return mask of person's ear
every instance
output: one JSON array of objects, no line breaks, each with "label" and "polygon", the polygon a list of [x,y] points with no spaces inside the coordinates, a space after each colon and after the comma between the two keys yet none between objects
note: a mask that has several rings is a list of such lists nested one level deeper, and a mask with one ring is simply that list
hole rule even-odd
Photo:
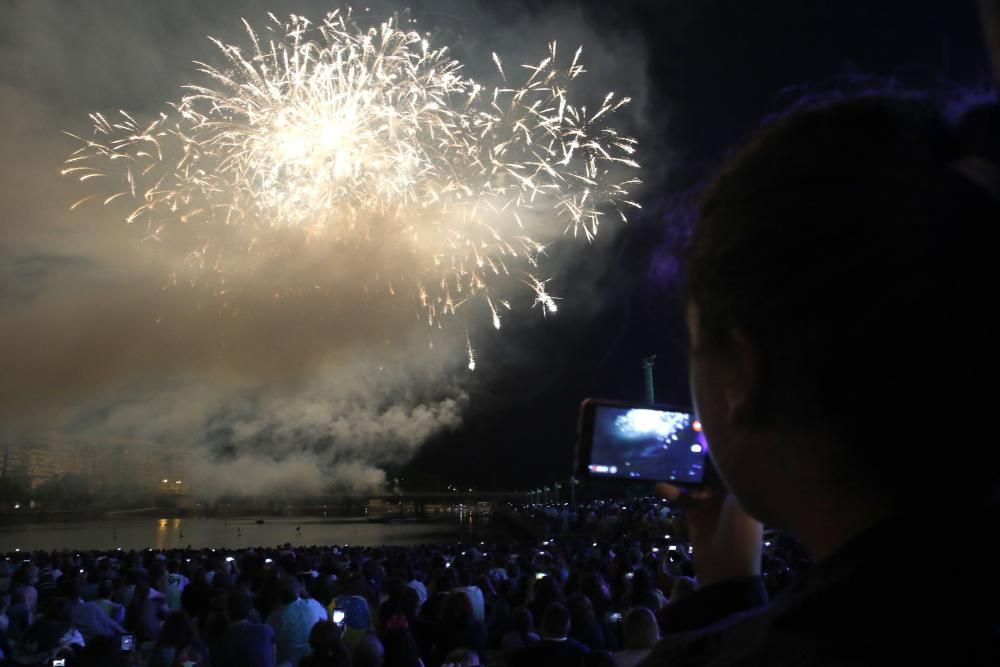
[{"label": "person's ear", "polygon": [[761,393],[760,380],[761,380],[760,355],[755,345],[743,330],[737,328],[731,331],[725,386],[724,396],[727,422],[735,426],[745,426],[751,424],[758,419]]}]

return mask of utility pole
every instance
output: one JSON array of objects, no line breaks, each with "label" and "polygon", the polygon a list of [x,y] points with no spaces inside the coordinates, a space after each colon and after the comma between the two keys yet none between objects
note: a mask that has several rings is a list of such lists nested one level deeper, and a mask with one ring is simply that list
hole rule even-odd
[{"label": "utility pole", "polygon": [[1000,84],[1000,0],[979,0],[980,15],[988,52],[993,66],[994,80]]},{"label": "utility pole", "polygon": [[644,370],[645,389],[646,397],[646,403],[650,405],[655,404],[655,399],[653,377],[653,367],[656,359],[656,355],[652,355],[645,357],[642,361],[642,366]]}]

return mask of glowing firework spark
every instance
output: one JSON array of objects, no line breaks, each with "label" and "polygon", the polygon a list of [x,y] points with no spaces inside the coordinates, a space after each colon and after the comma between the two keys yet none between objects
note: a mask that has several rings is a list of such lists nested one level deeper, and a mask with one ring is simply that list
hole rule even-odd
[{"label": "glowing firework spark", "polygon": [[466,346],[468,362],[467,366],[469,371],[474,371],[476,367],[475,354],[471,344],[471,340],[467,333],[466,338]]},{"label": "glowing firework spark", "polygon": [[[556,312],[556,303],[535,273],[547,243],[568,231],[592,240],[604,215],[637,205],[627,194],[636,184],[635,142],[604,123],[629,100],[609,93],[594,111],[570,103],[570,84],[584,72],[578,48],[568,69],[557,67],[555,42],[541,63],[523,66],[528,79],[516,87],[493,53],[502,86],[491,89],[461,75],[461,65],[416,32],[401,30],[390,20],[369,29],[357,28],[349,12],[331,12],[317,25],[294,14],[285,23],[272,15],[264,40],[245,22],[250,49],[215,41],[225,60],[220,66],[197,63],[209,82],[186,87],[186,94],[157,119],[143,124],[122,110],[114,118],[92,113],[93,133],[69,158],[63,172],[84,181],[108,179],[122,185],[78,202],[100,197],[106,206],[120,199],[134,202],[126,221],[146,223],[151,241],[186,232],[195,266],[223,273],[231,256],[267,256],[288,251],[289,241],[330,244],[330,264],[350,260],[366,266],[372,275],[357,277],[365,285],[377,283],[392,295],[401,284],[420,304],[431,325],[476,295],[485,299],[497,329],[501,323],[497,307],[511,308],[500,293],[505,284],[527,284],[543,311]],[[470,367],[474,366],[472,347],[468,345]]]},{"label": "glowing firework spark", "polygon": [[615,419],[615,427],[623,436],[636,438],[654,435],[661,438],[673,441],[678,440],[677,433],[688,425],[690,419],[687,414],[675,412],[663,412],[655,410],[639,409],[633,409]]}]

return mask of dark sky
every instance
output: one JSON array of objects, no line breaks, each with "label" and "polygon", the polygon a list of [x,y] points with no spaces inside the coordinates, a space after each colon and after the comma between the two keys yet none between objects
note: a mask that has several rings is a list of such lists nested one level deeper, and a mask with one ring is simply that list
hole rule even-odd
[{"label": "dark sky", "polygon": [[72,4],[53,0],[7,0],[0,7],[0,194],[6,210],[0,225],[0,438],[14,445],[41,441],[146,443],[186,458],[203,474],[193,478],[220,491],[320,490],[330,484],[359,489],[381,481],[384,469],[471,487],[525,488],[569,475],[578,403],[588,395],[638,401],[643,395],[640,359],[654,353],[658,400],[683,405],[687,400],[683,329],[666,259],[683,238],[671,202],[701,181],[769,113],[787,103],[789,87],[831,85],[851,71],[919,79],[942,76],[973,84],[989,79],[973,2],[762,1],[700,0],[581,2],[423,0],[405,5],[373,1],[372,10],[417,19],[477,76],[491,70],[491,50],[510,60],[537,61],[549,39],[584,47],[588,94],[614,90],[635,99],[620,120],[640,141],[643,210],[626,225],[606,226],[593,244],[557,243],[547,264],[550,292],[561,298],[559,314],[543,318],[537,308],[507,315],[501,332],[469,324],[479,363],[474,374],[465,369],[465,328],[458,325],[430,335],[397,306],[356,299],[357,289],[275,300],[265,276],[234,277],[224,298],[210,290],[168,284],[179,259],[170,249],[147,243],[112,210],[95,207],[67,210],[87,189],[57,176],[62,161],[76,145],[60,131],[87,133],[89,112],[114,113],[119,107],[146,118],[158,114],[192,76],[191,61],[215,57],[206,35],[240,40],[240,16],[258,24],[268,11],[318,16],[333,6],[320,0],[140,3],[108,0]]},{"label": "dark sky", "polygon": [[[662,284],[652,266],[655,257],[673,248],[671,203],[709,175],[725,154],[746,139],[762,118],[793,100],[798,87],[829,88],[854,72],[919,82],[941,77],[979,85],[990,78],[974,2],[752,2],[709,1],[696,3],[668,2],[585,3],[594,22],[641,35],[647,52],[651,94],[647,146],[658,146],[661,155],[644,152],[644,166],[667,164],[659,184],[647,190],[644,213],[599,251],[611,259],[599,282],[603,300],[597,313],[588,308],[578,317],[572,303],[555,318],[523,332],[538,357],[518,355],[520,336],[501,340],[499,355],[512,360],[501,373],[473,386],[466,429],[435,439],[418,454],[413,466],[424,472],[455,470],[455,476],[479,484],[528,488],[568,476],[573,455],[576,407],[588,396],[640,401],[644,394],[641,358],[656,353],[655,380],[658,401],[684,406],[689,401],[683,352],[685,344],[673,284]],[[562,278],[569,282],[589,270],[586,257]]]}]

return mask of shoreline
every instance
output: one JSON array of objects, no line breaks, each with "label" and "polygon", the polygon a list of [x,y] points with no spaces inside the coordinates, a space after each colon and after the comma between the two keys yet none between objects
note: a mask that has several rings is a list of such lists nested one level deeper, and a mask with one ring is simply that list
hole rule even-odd
[{"label": "shoreline", "polygon": [[53,513],[44,521],[21,520],[14,522],[0,522],[0,553],[43,551],[84,551],[204,549],[210,548],[231,550],[291,544],[299,546],[322,545],[375,545],[397,546],[412,544],[449,543],[480,538],[492,529],[488,521],[463,522],[452,520],[370,521],[363,517],[328,517],[304,515],[268,517],[249,515],[226,517],[189,517],[130,514],[81,519],[80,513]]}]

